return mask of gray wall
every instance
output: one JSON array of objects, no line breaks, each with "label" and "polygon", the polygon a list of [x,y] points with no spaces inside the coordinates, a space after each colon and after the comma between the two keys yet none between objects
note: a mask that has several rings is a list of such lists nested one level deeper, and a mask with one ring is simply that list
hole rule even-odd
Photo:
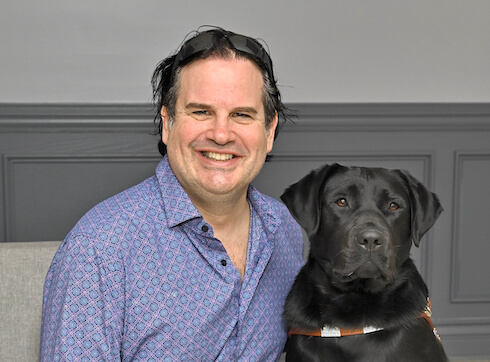
[{"label": "gray wall", "polygon": [[214,24],[265,39],[270,49],[286,102],[490,102],[490,2],[485,0],[372,0],[368,1],[356,0],[255,0],[237,1],[215,0],[103,0],[42,0],[1,0],[0,8],[0,102],[147,102],[150,98],[149,79],[156,63],[175,50],[187,33],[203,24]]},{"label": "gray wall", "polygon": [[[277,198],[286,187],[314,168],[328,162],[407,169],[438,194],[444,207],[444,212],[418,249],[414,248],[412,255],[431,291],[435,322],[451,357],[490,358],[490,285],[488,281],[490,246],[488,230],[490,195],[490,104],[291,104],[300,114],[296,123],[283,128],[274,146],[272,161],[265,166],[255,183],[260,190]],[[9,105],[0,107],[0,149],[2,177],[0,183],[0,241],[61,240],[81,215],[98,202],[151,175],[160,157],[156,150],[156,138],[152,135],[151,107],[147,105]]]}]

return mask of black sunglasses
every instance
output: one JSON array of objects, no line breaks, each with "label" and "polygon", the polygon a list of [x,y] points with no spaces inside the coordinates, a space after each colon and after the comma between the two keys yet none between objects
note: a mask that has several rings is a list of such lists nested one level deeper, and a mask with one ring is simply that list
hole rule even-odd
[{"label": "black sunglasses", "polygon": [[249,37],[218,29],[220,30],[211,30],[201,33],[187,41],[181,48],[174,61],[172,69],[172,77],[173,77],[178,66],[185,62],[186,64],[203,52],[212,48],[217,43],[219,39],[224,37],[235,50],[251,55],[258,59],[264,66],[271,80],[274,80],[272,62],[267,52],[259,42]]}]

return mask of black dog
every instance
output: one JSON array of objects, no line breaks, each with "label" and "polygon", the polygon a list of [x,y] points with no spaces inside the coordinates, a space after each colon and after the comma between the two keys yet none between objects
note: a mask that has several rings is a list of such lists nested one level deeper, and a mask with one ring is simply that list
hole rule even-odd
[{"label": "black dog", "polygon": [[335,164],[315,170],[287,189],[281,198],[308,235],[311,245],[308,261],[298,275],[285,303],[284,319],[291,328],[287,348],[286,361],[372,361],[381,362],[448,361],[430,318],[427,287],[409,256],[412,242],[419,247],[421,237],[432,227],[442,210],[438,197],[405,171],[376,168],[346,167]]}]

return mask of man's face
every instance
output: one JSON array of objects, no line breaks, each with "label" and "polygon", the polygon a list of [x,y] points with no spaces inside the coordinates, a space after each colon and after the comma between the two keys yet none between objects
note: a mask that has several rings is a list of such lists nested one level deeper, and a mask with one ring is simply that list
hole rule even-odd
[{"label": "man's face", "polygon": [[165,107],[162,108],[163,129],[162,140],[167,146],[167,153],[171,167],[181,184],[194,202],[211,200],[220,194],[233,197],[244,195],[250,182],[256,177],[263,165],[266,155],[272,149],[275,129],[277,125],[277,115],[266,131],[262,94],[263,80],[261,72],[254,63],[245,59],[222,59],[208,58],[194,61],[183,68],[180,74],[180,86],[176,104],[176,112],[173,124],[169,126],[169,118]]}]

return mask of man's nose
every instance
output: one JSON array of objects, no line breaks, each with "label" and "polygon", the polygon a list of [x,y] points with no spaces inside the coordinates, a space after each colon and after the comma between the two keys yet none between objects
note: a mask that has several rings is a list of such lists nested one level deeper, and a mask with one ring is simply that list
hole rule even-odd
[{"label": "man's nose", "polygon": [[211,128],[208,134],[211,139],[218,144],[224,145],[228,143],[233,140],[234,136],[233,125],[233,121],[227,116],[221,115],[217,115],[213,120],[211,124]]}]

